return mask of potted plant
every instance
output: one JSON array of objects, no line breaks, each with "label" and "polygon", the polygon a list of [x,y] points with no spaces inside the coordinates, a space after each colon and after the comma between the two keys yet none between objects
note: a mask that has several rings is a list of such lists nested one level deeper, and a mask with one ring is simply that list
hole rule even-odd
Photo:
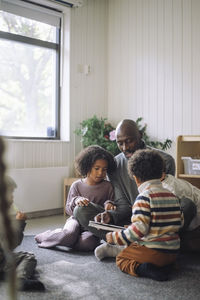
[{"label": "potted plant", "polygon": [[[93,117],[85,120],[80,123],[81,126],[75,130],[75,134],[82,137],[80,138],[84,148],[95,144],[100,146],[111,152],[115,156],[120,152],[117,146],[115,139],[115,127],[111,123],[107,121],[107,118],[97,118],[95,114]],[[154,141],[150,139],[146,132],[147,124],[143,125],[140,122],[144,119],[141,117],[136,120],[136,123],[142,135],[142,137],[146,144],[152,147],[160,149],[165,150],[171,147],[172,141],[167,138],[163,143],[159,141]]]},{"label": "potted plant", "polygon": [[98,145],[109,151],[114,155],[116,155],[120,152],[117,146],[115,139],[115,127],[112,126],[111,123],[107,122],[107,118],[97,118],[95,114],[93,117],[83,121],[80,123],[81,127],[75,130],[75,133],[79,136],[81,136],[81,141],[83,145],[84,148],[89,146],[90,145]]}]

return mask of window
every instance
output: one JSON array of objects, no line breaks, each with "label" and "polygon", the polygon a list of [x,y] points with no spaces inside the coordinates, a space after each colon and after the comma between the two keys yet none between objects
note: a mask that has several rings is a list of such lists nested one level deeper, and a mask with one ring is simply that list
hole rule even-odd
[{"label": "window", "polygon": [[60,121],[59,111],[60,109],[59,91],[60,57],[60,36],[61,16],[59,12],[18,0],[2,0],[0,8],[0,59],[1,63],[0,76],[0,134],[7,137],[21,138],[54,139],[59,139],[60,135],[59,125]]}]

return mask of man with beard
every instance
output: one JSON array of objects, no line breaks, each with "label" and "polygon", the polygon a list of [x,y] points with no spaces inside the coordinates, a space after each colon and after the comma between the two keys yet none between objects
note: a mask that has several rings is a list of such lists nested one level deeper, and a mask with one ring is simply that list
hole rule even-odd
[{"label": "man with beard", "polygon": [[[130,179],[127,168],[127,164],[128,160],[136,150],[149,148],[142,139],[142,135],[134,121],[129,119],[123,119],[117,126],[115,134],[116,134],[116,141],[121,153],[115,157],[117,165],[116,171],[108,177],[114,187],[115,195],[115,202],[116,210],[101,211],[91,203],[86,207],[77,207],[74,211],[74,215],[75,217],[83,227],[90,231],[97,236],[105,240],[106,231],[101,230],[88,226],[89,221],[94,219],[99,222],[115,224],[116,225],[125,225],[130,224],[130,220],[132,211],[132,206],[138,194],[137,186],[134,180]],[[172,156],[160,150],[156,149],[164,159],[166,167],[166,174],[175,175],[175,162]],[[196,213],[196,208],[191,200],[186,199],[183,203],[182,208],[186,208],[188,215],[187,221],[188,225]]]}]

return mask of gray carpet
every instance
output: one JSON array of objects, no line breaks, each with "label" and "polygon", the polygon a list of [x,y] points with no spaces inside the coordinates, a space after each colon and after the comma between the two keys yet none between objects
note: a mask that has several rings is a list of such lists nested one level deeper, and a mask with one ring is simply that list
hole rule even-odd
[{"label": "gray carpet", "polygon": [[[32,300],[40,299],[45,300],[76,300],[74,299],[95,300],[107,299],[120,300],[126,299],[133,300],[190,300],[199,299],[200,291],[200,254],[188,254],[180,255],[178,262],[178,269],[174,271],[169,281],[165,282],[158,282],[150,279],[138,278],[122,273],[116,266],[114,259],[107,259],[101,262],[97,261],[93,253],[87,253],[73,252],[72,250],[62,247],[56,250],[50,249],[44,249],[38,248],[34,240],[33,236],[25,236],[22,245],[16,249],[32,252],[36,255],[38,262],[37,271],[46,287],[46,291],[41,293],[37,292],[18,292],[18,299],[23,300],[31,299]],[[1,282],[0,291],[0,299],[7,299],[5,286]]]}]

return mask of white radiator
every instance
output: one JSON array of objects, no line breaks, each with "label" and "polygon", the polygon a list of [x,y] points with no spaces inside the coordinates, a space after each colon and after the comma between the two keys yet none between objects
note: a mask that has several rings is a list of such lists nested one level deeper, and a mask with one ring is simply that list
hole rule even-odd
[{"label": "white radiator", "polygon": [[65,177],[68,177],[68,173],[69,171],[67,166],[63,167],[36,168],[12,169],[8,170],[8,174],[16,181],[17,187],[14,193],[14,201],[16,205],[21,211],[26,212],[33,212],[52,209],[55,209],[63,207],[63,181]]}]

